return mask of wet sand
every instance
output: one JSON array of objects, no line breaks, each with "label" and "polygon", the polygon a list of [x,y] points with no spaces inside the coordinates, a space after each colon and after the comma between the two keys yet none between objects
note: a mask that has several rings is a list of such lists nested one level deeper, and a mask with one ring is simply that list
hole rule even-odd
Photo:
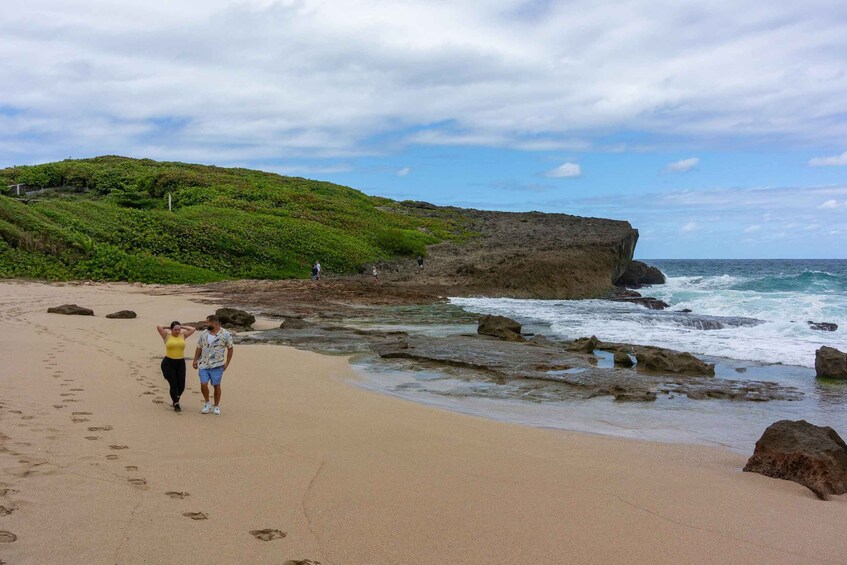
[{"label": "wet sand", "polygon": [[[746,457],[719,448],[642,442],[519,426],[453,413],[366,391],[350,384],[355,375],[345,359],[267,345],[240,345],[224,381],[223,416],[200,415],[199,385],[191,369],[181,415],[171,411],[159,367],[163,346],[153,326],[176,319],[195,322],[213,309],[182,296],[151,295],[129,285],[63,286],[0,282],[3,373],[0,386],[0,560],[10,563],[284,563],[287,559],[331,563],[716,563],[839,563],[847,553],[847,496],[823,503],[801,485],[740,472]],[[46,314],[46,307],[72,302],[95,309],[96,318]],[[139,312],[136,320],[107,320],[104,314],[126,308]]]}]

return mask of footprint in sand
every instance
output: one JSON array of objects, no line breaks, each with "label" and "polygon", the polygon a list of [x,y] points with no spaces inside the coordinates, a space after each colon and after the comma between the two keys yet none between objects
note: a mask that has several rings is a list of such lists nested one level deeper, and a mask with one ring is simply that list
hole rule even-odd
[{"label": "footprint in sand", "polygon": [[86,390],[82,388],[73,388],[68,390],[78,392]]},{"label": "footprint in sand", "polygon": [[21,420],[30,420],[34,419],[34,416],[23,416],[22,415]]},{"label": "footprint in sand", "polygon": [[164,402],[164,400],[160,398],[155,398],[157,399],[153,399],[152,402],[158,404],[163,404]]},{"label": "footprint in sand", "polygon": [[119,458],[118,455],[112,454],[108,455],[106,455],[105,458],[109,460],[116,460]]},{"label": "footprint in sand", "polygon": [[108,446],[111,448],[109,449],[118,450],[122,450],[130,448],[126,445],[113,445],[115,444]]},{"label": "footprint in sand", "polygon": [[169,497],[173,499],[183,499],[189,496],[188,492],[169,491],[164,494]]},{"label": "footprint in sand", "polygon": [[61,393],[60,396],[63,397],[71,397],[75,396],[75,394],[70,392],[66,393]]},{"label": "footprint in sand", "polygon": [[270,541],[276,539],[281,539],[287,536],[287,533],[281,531],[277,529],[264,529],[260,530],[253,530],[249,533],[260,540],[265,541]]},{"label": "footprint in sand", "polygon": [[104,426],[100,426],[88,427],[88,431],[93,431],[91,432],[100,431],[110,431],[114,428],[110,425],[106,425]]},{"label": "footprint in sand", "polygon": [[147,392],[143,392],[142,395],[151,395],[156,394],[150,391],[145,391]]},{"label": "footprint in sand", "polygon": [[61,404],[57,404],[59,405],[53,405],[54,408],[59,409],[66,408],[66,406]]},{"label": "footprint in sand", "polygon": [[0,516],[5,516],[11,514],[13,511],[13,509],[7,508],[3,506],[0,506]]},{"label": "footprint in sand", "polygon": [[72,422],[75,423],[82,423],[90,421],[89,419],[85,418],[72,418]]},{"label": "footprint in sand", "polygon": [[137,471],[139,467],[130,465],[131,466],[125,466],[125,469],[128,471]]},{"label": "footprint in sand", "polygon": [[286,560],[282,565],[320,565],[320,562],[314,560],[305,559],[301,560]]},{"label": "footprint in sand", "polygon": [[129,483],[135,486],[147,486],[146,480],[144,479],[133,478],[128,480]]},{"label": "footprint in sand", "polygon": [[20,492],[20,491],[13,489],[6,488],[2,488],[1,490],[0,488],[0,497],[4,497],[8,495],[8,494],[12,494]]},{"label": "footprint in sand", "polygon": [[65,399],[61,401],[64,403],[68,403],[79,402],[79,400],[77,399],[65,398]]},{"label": "footprint in sand", "polygon": [[83,416],[90,415],[94,414],[91,412],[87,412],[83,411],[81,412],[72,412],[72,415],[77,416]]},{"label": "footprint in sand", "polygon": [[86,440],[90,440],[92,441],[101,439],[101,436],[86,436],[85,438]]},{"label": "footprint in sand", "polygon": [[202,512],[185,512],[182,516],[188,517],[194,520],[204,520],[208,519],[208,515]]},{"label": "footprint in sand", "polygon": [[17,537],[16,535],[10,532],[6,531],[0,531],[0,543],[10,543],[16,541]]}]

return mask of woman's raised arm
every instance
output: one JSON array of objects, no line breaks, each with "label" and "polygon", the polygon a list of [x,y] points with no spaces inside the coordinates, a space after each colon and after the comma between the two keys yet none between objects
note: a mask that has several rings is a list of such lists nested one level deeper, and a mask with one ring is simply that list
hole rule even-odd
[{"label": "woman's raised arm", "polygon": [[196,332],[196,328],[183,326],[182,330],[184,333],[184,337],[187,338],[194,334]]},{"label": "woman's raised arm", "polygon": [[160,336],[163,340],[167,339],[168,331],[168,329],[162,326],[158,325],[157,324],[156,329]]}]

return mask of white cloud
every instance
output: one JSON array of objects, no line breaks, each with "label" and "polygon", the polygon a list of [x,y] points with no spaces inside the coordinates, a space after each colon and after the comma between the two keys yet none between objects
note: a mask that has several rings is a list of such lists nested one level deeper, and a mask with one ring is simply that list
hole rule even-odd
[{"label": "white cloud", "polygon": [[753,225],[748,226],[742,231],[745,233],[753,233],[757,232],[761,230],[761,226],[757,224],[753,224]]},{"label": "white cloud", "polygon": [[102,1],[33,0],[6,5],[0,23],[0,73],[7,88],[0,89],[0,143],[13,149],[2,158],[15,160],[117,153],[210,161],[380,154],[407,143],[461,144],[562,151],[575,145],[603,147],[620,131],[643,133],[656,145],[664,140],[744,143],[765,140],[782,145],[843,142],[843,117],[847,112],[847,73],[843,73],[847,15],[844,3],[824,0],[811,9],[803,3],[723,0],[697,4],[645,0],[546,2],[499,0],[373,2],[369,0],[182,0],[144,0]]},{"label": "white cloud", "polygon": [[809,165],[814,167],[825,166],[847,166],[847,150],[845,152],[839,155],[813,158],[809,161]]},{"label": "white cloud", "polygon": [[572,162],[567,162],[557,167],[546,172],[546,176],[552,178],[573,178],[581,176],[582,172],[580,165]]},{"label": "white cloud", "polygon": [[701,227],[697,222],[691,221],[690,221],[681,228],[681,231],[686,233],[696,231],[700,229]]},{"label": "white cloud", "polygon": [[409,175],[412,171],[413,170],[409,167],[404,167],[400,169],[396,172],[397,177],[398,176],[405,176]]},{"label": "white cloud", "polygon": [[668,164],[665,169],[665,172],[672,173],[682,173],[690,171],[696,167],[699,163],[700,159],[696,157],[693,157],[684,159]]},{"label": "white cloud", "polygon": [[819,205],[816,208],[824,210],[831,209],[835,209],[841,206],[836,199],[830,199]]}]

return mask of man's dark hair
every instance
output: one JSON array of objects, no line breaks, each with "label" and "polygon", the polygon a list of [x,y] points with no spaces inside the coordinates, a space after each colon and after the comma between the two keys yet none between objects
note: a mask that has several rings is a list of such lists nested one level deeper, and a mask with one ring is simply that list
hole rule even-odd
[{"label": "man's dark hair", "polygon": [[220,323],[220,322],[219,318],[215,315],[210,315],[206,317],[206,319],[207,321],[213,323]]}]

